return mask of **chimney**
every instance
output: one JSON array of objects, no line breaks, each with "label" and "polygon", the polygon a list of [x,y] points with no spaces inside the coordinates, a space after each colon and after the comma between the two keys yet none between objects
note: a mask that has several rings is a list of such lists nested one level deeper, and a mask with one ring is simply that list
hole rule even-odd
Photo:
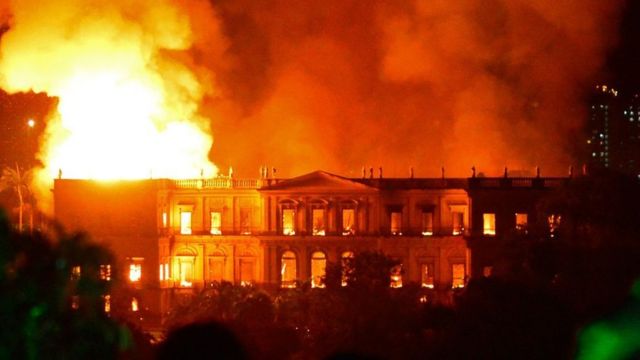
[{"label": "chimney", "polygon": [[362,178],[365,179],[366,177],[366,167],[364,166],[362,166]]},{"label": "chimney", "polygon": [[508,176],[508,169],[505,165],[504,170],[504,178],[507,178]]},{"label": "chimney", "polygon": [[369,171],[370,175],[370,179],[373,179],[373,171],[374,173],[373,167],[370,167]]},{"label": "chimney", "polygon": [[476,176],[476,170],[475,166],[473,166],[471,167],[472,173],[472,178],[475,178]]},{"label": "chimney", "polygon": [[379,178],[382,179],[383,175],[383,171],[382,167],[379,167]]},{"label": "chimney", "polygon": [[273,167],[272,170],[272,175],[275,180],[276,177],[276,171],[277,171],[275,167]]},{"label": "chimney", "polygon": [[410,178],[413,179],[414,177],[414,168],[412,167],[410,167]]},{"label": "chimney", "polygon": [[441,168],[441,176],[444,181],[445,178],[445,168],[443,165]]},{"label": "chimney", "polygon": [[536,166],[536,177],[539,178],[540,178],[541,174],[541,171],[539,166]]}]

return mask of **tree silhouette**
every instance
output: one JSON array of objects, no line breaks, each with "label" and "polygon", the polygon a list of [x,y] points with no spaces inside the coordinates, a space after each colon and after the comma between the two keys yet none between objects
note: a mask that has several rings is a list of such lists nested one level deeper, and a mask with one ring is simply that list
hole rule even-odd
[{"label": "tree silhouette", "polygon": [[[30,198],[30,187],[33,176],[32,170],[21,170],[19,166],[16,164],[15,168],[11,167],[5,167],[0,178],[0,192],[10,188],[13,190],[18,198],[19,205],[18,208],[19,215],[18,226],[19,231],[23,231],[23,214]],[[31,219],[30,224],[31,231],[32,229],[33,223]],[[31,205],[29,205],[31,213],[33,210]]]},{"label": "tree silhouette", "polygon": [[2,322],[0,329],[0,358],[48,359],[96,359],[115,358],[119,352],[132,346],[130,332],[110,318],[104,311],[104,296],[109,293],[111,282],[100,279],[101,265],[114,263],[111,254],[101,247],[92,243],[82,234],[70,235],[59,233],[52,239],[38,231],[30,234],[13,230],[3,213],[0,212],[0,295],[0,318]]}]

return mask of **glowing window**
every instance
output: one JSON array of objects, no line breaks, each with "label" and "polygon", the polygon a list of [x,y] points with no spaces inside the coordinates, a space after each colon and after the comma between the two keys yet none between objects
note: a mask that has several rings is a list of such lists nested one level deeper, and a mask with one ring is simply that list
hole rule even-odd
[{"label": "glowing window", "polygon": [[180,214],[180,234],[192,234],[192,212],[188,211],[182,211]]},{"label": "glowing window", "polygon": [[295,235],[295,213],[294,209],[283,209],[282,212],[282,227],[283,235]]},{"label": "glowing window", "polygon": [[141,277],[141,264],[130,264],[129,269],[129,280],[132,282],[136,282],[140,281]]},{"label": "glowing window", "polygon": [[484,213],[483,216],[483,234],[486,235],[490,235],[492,236],[496,234],[495,219],[495,214],[493,213]]},{"label": "glowing window", "polygon": [[561,215],[553,214],[548,216],[547,221],[548,219],[549,232],[551,238],[552,236],[552,238],[556,236],[561,222]]},{"label": "glowing window", "polygon": [[165,228],[166,228],[168,223],[168,218],[167,213],[168,212],[164,211],[162,213],[162,227]]},{"label": "glowing window", "polygon": [[528,222],[528,214],[526,213],[516,213],[515,216],[515,220],[516,230],[519,231],[524,232],[527,230]]},{"label": "glowing window", "polygon": [[79,266],[73,266],[71,270],[71,279],[73,280],[77,280],[80,278],[81,274],[81,267]]},{"label": "glowing window", "polygon": [[139,311],[139,307],[138,300],[137,298],[133,297],[131,301],[131,311],[133,312],[137,312]]},{"label": "glowing window", "polygon": [[164,279],[163,264],[160,264],[159,267],[159,280],[161,281],[165,280]]},{"label": "glowing window", "polygon": [[210,213],[210,234],[215,235],[221,235],[221,212],[217,211],[213,211],[211,212]]},{"label": "glowing window", "polygon": [[284,288],[294,288],[296,285],[297,268],[296,259],[296,255],[291,251],[285,251],[281,258],[281,286]]},{"label": "glowing window", "polygon": [[250,259],[240,259],[239,263],[240,271],[239,277],[241,286],[248,286],[254,283],[254,266],[255,262]]},{"label": "glowing window", "polygon": [[100,279],[106,281],[110,281],[111,279],[111,265],[109,264],[105,264],[107,265],[100,265]]},{"label": "glowing window", "polygon": [[194,260],[193,258],[187,259],[189,258],[179,259],[179,278],[181,287],[192,287],[193,283]]},{"label": "glowing window", "polygon": [[425,288],[429,288],[433,289],[434,287],[434,268],[433,264],[429,263],[427,264],[422,264],[421,267],[421,286]]},{"label": "glowing window", "polygon": [[79,309],[80,305],[80,299],[78,295],[74,295],[72,296],[71,297],[71,307],[74,311],[75,310]]},{"label": "glowing window", "polygon": [[401,212],[393,211],[395,212],[391,212],[390,217],[391,222],[390,227],[390,231],[392,235],[402,235],[402,214]]},{"label": "glowing window", "polygon": [[341,271],[342,269],[341,284],[343,286],[347,286],[353,271],[354,263],[353,265],[354,259],[354,253],[350,251],[342,252],[341,259]]},{"label": "glowing window", "polygon": [[165,280],[170,280],[169,265],[170,264],[166,263],[164,265],[164,276]]},{"label": "glowing window", "polygon": [[222,281],[224,277],[224,268],[225,260],[224,256],[219,255],[215,256],[209,257],[208,262],[208,280],[213,281]]},{"label": "glowing window", "polygon": [[492,275],[493,271],[493,267],[491,266],[484,266],[483,269],[483,276],[486,277],[490,277]]},{"label": "glowing window", "polygon": [[326,255],[322,252],[318,251],[313,253],[311,259],[311,284],[312,288],[325,288],[324,277],[326,273]]},{"label": "glowing window", "polygon": [[240,233],[244,235],[248,235],[251,234],[251,208],[241,208],[240,211]]},{"label": "glowing window", "polygon": [[397,265],[391,268],[390,281],[390,287],[393,288],[400,288],[403,286],[402,277],[402,265]]},{"label": "glowing window", "polygon": [[325,209],[312,209],[312,235],[320,236],[324,236],[326,234],[325,227]]},{"label": "glowing window", "polygon": [[111,309],[111,296],[108,294],[103,296],[104,306],[104,312],[106,313],[110,313]]},{"label": "glowing window", "polygon": [[423,211],[421,214],[421,234],[424,236],[432,236],[433,234],[433,212],[431,211]]},{"label": "glowing window", "polygon": [[452,287],[455,288],[461,288],[465,286],[465,264],[458,263],[460,264],[453,264],[452,267]]},{"label": "glowing window", "polygon": [[342,234],[345,235],[354,235],[355,233],[355,209],[342,209]]},{"label": "glowing window", "polygon": [[452,234],[455,235],[461,235],[464,231],[464,213],[462,212],[453,212],[452,215]]}]

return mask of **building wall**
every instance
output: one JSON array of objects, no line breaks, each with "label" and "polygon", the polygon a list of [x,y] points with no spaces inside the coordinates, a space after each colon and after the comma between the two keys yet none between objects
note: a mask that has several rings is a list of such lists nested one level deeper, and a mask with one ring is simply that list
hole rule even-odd
[{"label": "building wall", "polygon": [[125,181],[104,181],[56,179],[54,183],[54,208],[56,220],[69,232],[86,232],[92,240],[111,250],[115,256],[117,264],[110,264],[118,271],[119,278],[128,281],[131,265],[140,265],[141,273],[140,279],[131,285],[131,294],[136,297],[141,307],[152,314],[159,313],[158,250],[157,198],[159,182],[155,180]]},{"label": "building wall", "polygon": [[[228,281],[238,284],[253,283],[273,287],[313,281],[312,263],[340,263],[345,253],[379,250],[397,259],[402,265],[402,283],[412,282],[439,289],[463,286],[469,277],[487,275],[483,268],[493,265],[500,253],[496,250],[515,228],[515,212],[528,214],[530,223],[535,221],[537,201],[550,189],[564,184],[568,179],[518,178],[423,179],[348,179],[322,172],[317,172],[285,180],[266,179],[244,180],[224,178],[189,180],[150,180],[112,183],[70,180],[56,180],[54,189],[56,218],[69,229],[86,231],[115,252],[125,273],[131,264],[142,265],[142,278],[131,285],[140,295],[150,312],[161,314],[181,298],[213,281]],[[495,214],[495,234],[486,234],[483,225],[485,213]],[[345,231],[343,209],[354,209],[354,231]],[[314,231],[313,209],[322,209],[324,232]],[[285,233],[284,210],[295,210],[291,223],[295,232]],[[221,213],[219,228],[212,231],[212,212]]]}]

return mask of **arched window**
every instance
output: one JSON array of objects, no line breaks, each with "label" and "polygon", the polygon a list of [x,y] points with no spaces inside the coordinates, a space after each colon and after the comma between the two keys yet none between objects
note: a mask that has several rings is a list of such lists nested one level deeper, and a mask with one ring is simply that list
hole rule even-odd
[{"label": "arched window", "polygon": [[175,257],[177,268],[177,277],[179,281],[179,285],[182,287],[192,287],[195,276],[195,260],[197,252],[196,252],[191,249],[187,248],[183,248],[178,251]]},{"label": "arched window", "polygon": [[290,251],[285,251],[281,258],[281,287],[286,288],[293,288],[296,286],[297,270],[297,265],[296,256],[294,252]]},{"label": "arched window", "polygon": [[354,265],[353,263],[354,257],[354,253],[351,251],[346,251],[342,253],[341,258],[342,277],[341,282],[341,286],[347,286],[349,278],[352,274]]},{"label": "arched window", "polygon": [[312,288],[325,288],[324,278],[326,271],[326,256],[322,251],[317,251],[312,254],[311,261],[311,284]]}]

